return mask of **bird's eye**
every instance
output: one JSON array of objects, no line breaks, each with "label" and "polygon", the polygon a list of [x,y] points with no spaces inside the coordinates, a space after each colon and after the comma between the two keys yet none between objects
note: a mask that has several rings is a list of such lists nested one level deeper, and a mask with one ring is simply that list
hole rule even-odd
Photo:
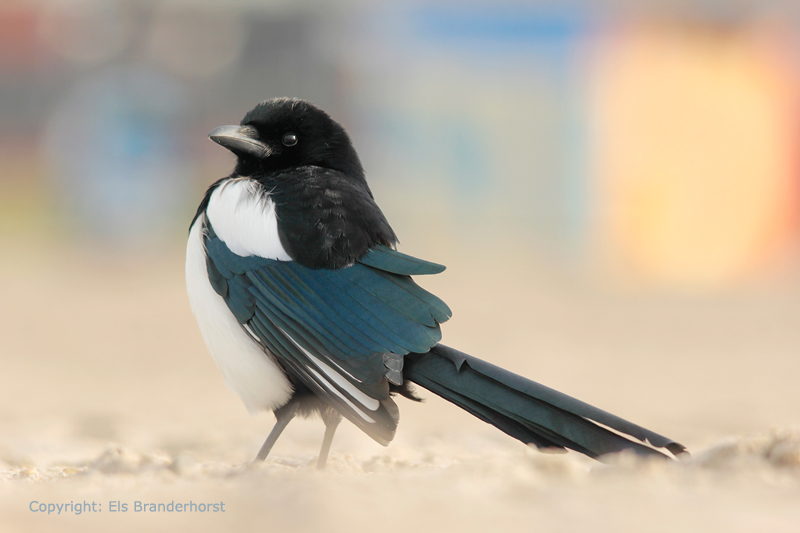
[{"label": "bird's eye", "polygon": [[296,145],[298,141],[298,137],[294,134],[292,133],[288,133],[283,136],[282,140],[282,144],[288,147],[288,146],[292,146]]}]

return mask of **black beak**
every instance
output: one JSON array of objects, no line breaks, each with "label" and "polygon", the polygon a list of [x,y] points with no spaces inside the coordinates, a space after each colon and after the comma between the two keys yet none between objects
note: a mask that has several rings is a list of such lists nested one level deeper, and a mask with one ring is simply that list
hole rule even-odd
[{"label": "black beak", "polygon": [[208,137],[215,142],[237,154],[243,154],[255,157],[259,159],[263,159],[271,155],[272,151],[268,145],[257,139],[257,133],[254,127],[248,126],[238,126],[230,125],[216,128],[209,133]]}]

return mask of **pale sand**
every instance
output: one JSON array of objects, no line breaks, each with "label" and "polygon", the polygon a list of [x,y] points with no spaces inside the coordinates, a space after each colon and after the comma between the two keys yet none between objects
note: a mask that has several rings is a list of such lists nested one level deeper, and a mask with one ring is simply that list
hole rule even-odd
[{"label": "pale sand", "polygon": [[[345,421],[336,436],[327,472],[312,468],[324,428],[319,421],[292,422],[265,465],[249,464],[272,425],[271,414],[252,418],[225,385],[203,344],[184,295],[181,253],[138,261],[68,250],[44,254],[40,248],[8,244],[0,269],[0,343],[3,383],[0,394],[0,531],[461,531],[533,531],[800,532],[800,430],[800,356],[800,290],[776,286],[717,296],[620,296],[545,277],[527,256],[472,257],[465,251],[407,250],[452,266],[445,274],[419,281],[448,301],[456,316],[444,329],[446,343],[580,398],[682,442],[695,454],[692,460],[678,463],[644,463],[625,456],[607,467],[576,454],[546,455],[535,452],[421,389],[424,405],[399,400],[403,420],[390,448],[380,447]],[[225,513],[135,513],[134,502],[189,502],[225,502]],[[100,513],[49,515],[29,511],[32,502],[94,501],[103,506]],[[112,499],[129,504],[128,513],[107,512]]]}]

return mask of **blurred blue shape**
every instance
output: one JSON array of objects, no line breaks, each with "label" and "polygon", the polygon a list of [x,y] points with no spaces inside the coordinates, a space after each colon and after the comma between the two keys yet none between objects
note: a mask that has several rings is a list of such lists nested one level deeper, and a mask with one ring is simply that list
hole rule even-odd
[{"label": "blurred blue shape", "polygon": [[170,77],[141,68],[123,67],[106,70],[78,83],[58,108],[46,128],[45,149],[58,202],[67,214],[76,220],[79,230],[110,244],[125,246],[147,242],[170,233],[165,230],[180,211],[190,172],[189,163],[182,147],[185,131],[186,114],[181,86]]},{"label": "blurred blue shape", "polygon": [[491,186],[491,169],[484,150],[486,143],[485,136],[478,125],[472,125],[466,118],[461,120],[453,121],[447,124],[450,130],[444,134],[450,145],[447,152],[450,156],[452,174],[457,180],[456,193],[471,200],[479,200]]},{"label": "blurred blue shape", "polygon": [[491,235],[499,225],[515,227],[521,242],[526,242],[540,254],[548,253],[576,264],[587,249],[591,195],[587,167],[586,71],[582,56],[585,43],[600,22],[592,8],[579,9],[566,5],[473,3],[417,4],[395,3],[373,12],[359,41],[355,39],[348,54],[370,89],[359,95],[358,104],[366,110],[368,136],[363,139],[368,153],[381,154],[369,164],[373,174],[421,191],[428,189],[441,196],[440,206],[447,205],[459,227]]},{"label": "blurred blue shape", "polygon": [[437,41],[450,41],[454,40],[469,41],[491,41],[518,46],[522,43],[568,43],[585,30],[585,20],[573,11],[550,9],[532,6],[520,6],[500,8],[494,5],[486,5],[461,6],[457,9],[434,6],[422,7],[414,11],[413,24],[417,37]]}]

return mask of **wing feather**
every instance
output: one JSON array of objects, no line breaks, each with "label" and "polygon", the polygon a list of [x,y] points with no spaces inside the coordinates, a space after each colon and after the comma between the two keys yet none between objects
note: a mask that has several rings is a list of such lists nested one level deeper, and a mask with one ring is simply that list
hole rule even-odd
[{"label": "wing feather", "polygon": [[416,258],[399,252],[384,245],[380,245],[369,250],[358,262],[384,271],[402,275],[418,275],[437,274],[445,271],[445,266]]}]

